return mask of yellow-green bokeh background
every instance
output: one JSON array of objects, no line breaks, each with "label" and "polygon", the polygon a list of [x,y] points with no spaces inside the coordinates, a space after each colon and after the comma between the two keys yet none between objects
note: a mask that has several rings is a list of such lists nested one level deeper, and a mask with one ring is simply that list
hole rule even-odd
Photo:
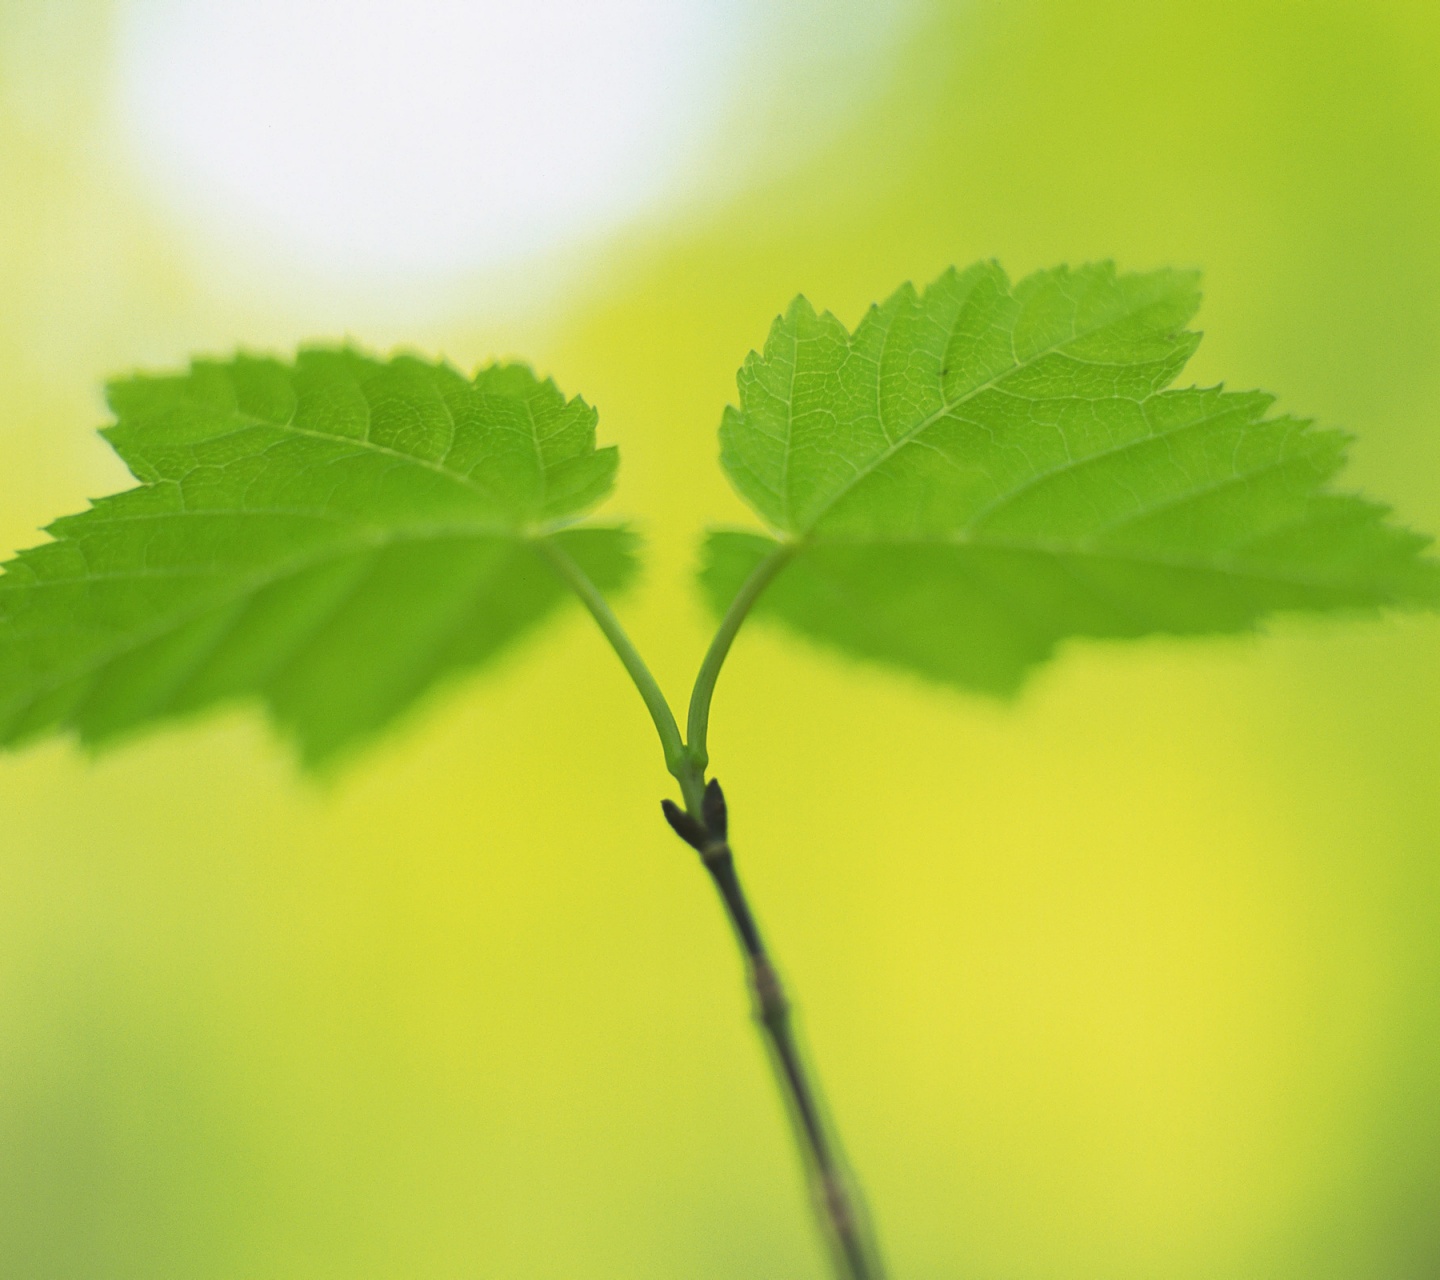
[{"label": "yellow-green bokeh background", "polygon": [[[640,705],[586,619],[572,609],[537,642],[418,714],[329,785],[308,783],[249,709],[147,737],[95,762],[58,743],[0,761],[0,1272],[8,1280],[812,1277],[822,1273],[781,1114],[750,1026],[731,941],[699,872],[657,818],[665,781]],[[1262,640],[1073,647],[1008,709],[839,661],[760,628],[742,638],[719,693],[712,743],[749,881],[803,1007],[806,1031],[898,1277],[1423,1279],[1440,1273],[1440,625],[1415,620],[1275,626]],[[745,518],[716,468],[713,432],[739,360],[796,290],[851,319],[899,281],[993,254],[1015,273],[1069,259],[1201,266],[1208,285],[1196,379],[1279,390],[1284,406],[1356,432],[1352,478],[1428,530],[1440,529],[1440,16],[1431,0],[977,0],[933,9],[887,82],[850,123],[742,192],[626,236],[540,313],[505,323],[484,302],[434,322],[350,327],[363,342],[414,344],[467,364],[518,350],[595,403],[624,460],[612,512],[644,522],[651,567],[621,612],[669,691],[682,693],[706,638],[689,579],[700,526]],[[13,92],[0,105],[0,543],[27,546],[45,521],[124,479],[94,434],[106,374],[239,345],[284,348],[316,335],[303,315],[208,287],[110,153],[101,116],[109,25],[104,3],[75,0],[69,36],[20,49],[30,5],[0,7]]]}]

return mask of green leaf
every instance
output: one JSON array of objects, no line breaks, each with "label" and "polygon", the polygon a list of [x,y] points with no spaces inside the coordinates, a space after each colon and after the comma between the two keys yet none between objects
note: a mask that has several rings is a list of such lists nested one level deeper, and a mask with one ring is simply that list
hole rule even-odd
[{"label": "green leaf", "polygon": [[293,365],[242,356],[226,363],[198,362],[181,377],[135,377],[109,387],[117,423],[103,432],[141,484],[49,526],[54,541],[19,554],[0,577],[0,742],[13,743],[61,728],[97,744],[148,722],[256,694],[313,764],[378,731],[445,676],[485,663],[551,611],[566,591],[544,556],[547,539],[560,543],[602,587],[619,588],[632,574],[632,538],[621,528],[562,528],[604,497],[612,485],[618,455],[594,448],[595,411],[518,365],[491,366],[469,381],[450,367],[407,357],[381,362],[348,350],[302,350]]},{"label": "green leaf", "polygon": [[750,353],[739,375],[739,407],[727,409],[721,427],[722,463],[739,492],[779,537],[718,531],[710,536],[702,581],[713,606],[723,611],[757,565],[776,553],[791,557],[756,609],[847,653],[902,666],[968,688],[1008,694],[1066,638],[1239,631],[1275,610],[1359,609],[1440,602],[1440,565],[1420,555],[1429,540],[1389,525],[1383,507],[1325,490],[1343,462],[1346,436],[1270,412],[1271,396],[1213,389],[1168,390],[1200,341],[1184,328],[1199,304],[1196,276],[1171,271],[1119,276],[1110,264],[1042,271],[1013,286],[996,264],[946,273],[920,295],[909,284],[867,313],[853,333],[801,297],[774,323],[763,354]]}]

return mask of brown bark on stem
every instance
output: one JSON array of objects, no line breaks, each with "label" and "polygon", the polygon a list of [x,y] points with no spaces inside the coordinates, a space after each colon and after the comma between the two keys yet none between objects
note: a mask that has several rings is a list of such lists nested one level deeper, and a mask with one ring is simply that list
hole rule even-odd
[{"label": "brown bark on stem", "polygon": [[802,1154],[817,1213],[840,1280],[881,1280],[882,1272],[877,1251],[824,1116],[818,1088],[804,1060],[792,1022],[792,1010],[740,882],[729,842],[726,805],[718,784],[713,778],[706,787],[699,815],[682,809],[665,800],[664,814],[677,833],[696,850],[717,889],[744,956],[757,1021],[762,1031]]}]

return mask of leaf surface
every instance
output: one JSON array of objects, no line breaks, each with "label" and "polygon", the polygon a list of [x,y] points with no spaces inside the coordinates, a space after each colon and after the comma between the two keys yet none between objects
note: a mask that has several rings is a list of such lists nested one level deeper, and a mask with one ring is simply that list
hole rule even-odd
[{"label": "leaf surface", "polygon": [[608,494],[618,462],[615,449],[595,449],[595,412],[518,365],[496,365],[468,380],[450,367],[403,356],[385,363],[348,350],[303,350],[293,364],[250,357],[196,364],[180,377],[135,377],[109,387],[116,423],[103,432],[141,484],[49,526],[53,541],[19,554],[0,577],[0,742],[13,743],[60,728],[97,744],[146,723],[243,696],[259,696],[313,765],[378,731],[444,677],[489,660],[554,609],[566,590],[545,559],[547,542],[562,544],[603,588],[619,588],[633,573],[632,536],[618,528],[563,528]]},{"label": "leaf surface", "polygon": [[1200,341],[1186,326],[1199,305],[1197,277],[1173,271],[1119,275],[1110,264],[1042,271],[1012,285],[997,264],[945,273],[921,294],[908,285],[869,311],[853,332],[800,297],[774,323],[763,353],[750,353],[738,377],[739,406],[727,408],[721,427],[722,463],[734,486],[778,536],[721,531],[711,534],[701,581],[715,609],[724,610],[755,567],[777,552],[791,559],[756,605],[758,611],[851,654],[899,665],[960,686],[1008,694],[1066,638],[1239,631],[1275,610],[1365,609],[1440,602],[1440,565],[1421,554],[1429,540],[1387,524],[1385,508],[1326,488],[1343,463],[1347,437],[1271,411],[1272,396],[1210,388],[1169,389]]}]

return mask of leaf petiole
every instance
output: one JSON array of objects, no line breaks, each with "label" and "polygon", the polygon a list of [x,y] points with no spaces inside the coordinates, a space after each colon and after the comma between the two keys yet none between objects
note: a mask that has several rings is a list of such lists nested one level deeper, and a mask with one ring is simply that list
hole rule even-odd
[{"label": "leaf petiole", "polygon": [[686,738],[682,738],[678,724],[661,688],[601,592],[569,554],[552,538],[538,538],[533,542],[588,609],[635,684],[658,732],[667,769],[680,784],[688,813],[700,816],[708,759],[707,741],[709,712],[720,671],[742,623],[763,591],[795,554],[798,543],[782,543],[756,567],[736,595],[719,626],[699,669],[689,704]]},{"label": "leaf petiole", "polygon": [[573,558],[552,538],[538,538],[532,544],[551,564],[587,608],[634,683],[652,719],[660,739],[667,769],[681,783],[688,809],[699,812],[703,787],[703,773],[697,778],[673,713],[658,683],[599,590]]},{"label": "leaf petiole", "polygon": [[709,715],[714,689],[722,667],[740,627],[759,596],[796,553],[798,543],[782,541],[752,572],[735,596],[725,614],[703,660],[692,691],[687,718],[687,750],[702,772],[708,765],[707,735]]}]

